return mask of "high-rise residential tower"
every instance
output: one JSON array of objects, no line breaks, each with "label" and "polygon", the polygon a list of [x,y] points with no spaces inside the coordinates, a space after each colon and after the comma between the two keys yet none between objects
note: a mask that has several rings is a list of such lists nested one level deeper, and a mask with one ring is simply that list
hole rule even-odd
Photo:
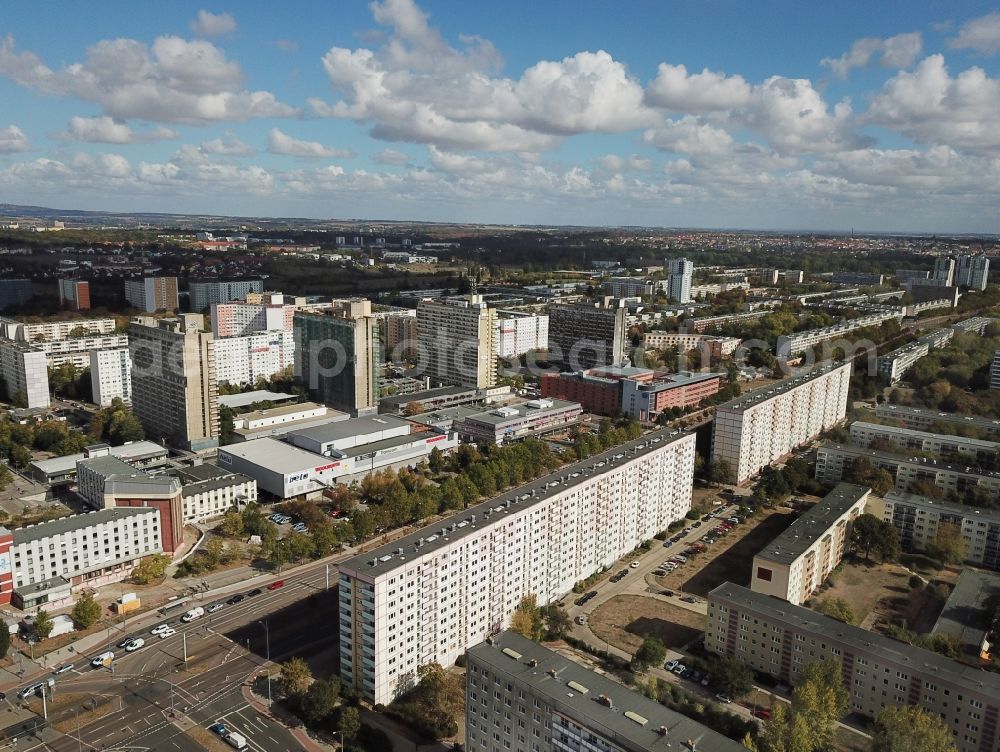
[{"label": "high-rise residential tower", "polygon": [[157,319],[150,317],[135,317],[129,327],[129,353],[132,365],[131,380],[133,409],[151,439],[195,451],[217,446],[219,431],[218,399],[213,335],[204,330],[204,317],[199,314],[185,314],[175,318]]},{"label": "high-rise residential tower", "polygon": [[461,301],[451,302],[421,301],[417,308],[417,359],[423,375],[438,383],[479,388],[495,386],[497,365],[496,309],[490,309],[479,295],[471,295]]}]

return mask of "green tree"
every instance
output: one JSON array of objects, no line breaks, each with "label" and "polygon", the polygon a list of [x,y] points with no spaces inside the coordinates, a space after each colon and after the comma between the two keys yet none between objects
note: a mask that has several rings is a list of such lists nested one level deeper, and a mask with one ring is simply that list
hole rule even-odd
[{"label": "green tree", "polygon": [[13,483],[14,477],[10,470],[6,465],[0,464],[0,491],[5,490],[12,481]]},{"label": "green tree", "polygon": [[274,540],[269,543],[263,550],[264,555],[266,560],[275,571],[280,573],[282,567],[290,561],[291,556],[289,548],[284,541]]},{"label": "green tree", "polygon": [[325,521],[313,527],[311,531],[312,547],[312,556],[315,558],[323,558],[331,554],[337,549],[339,542],[338,536],[336,531],[331,523]]},{"label": "green tree", "polygon": [[856,618],[852,608],[848,602],[842,598],[828,598],[819,602],[815,607],[817,611],[825,615],[850,624],[854,623]]},{"label": "green tree", "polygon": [[524,596],[512,615],[510,629],[529,639],[538,641],[542,638],[544,629],[543,619],[534,594]]},{"label": "green tree", "polygon": [[560,603],[554,603],[544,609],[545,631],[545,638],[551,640],[562,640],[569,632],[572,625],[571,619]]},{"label": "green tree", "polygon": [[941,522],[933,539],[926,545],[926,551],[928,555],[946,564],[960,564],[967,558],[968,546],[959,526],[953,523]]},{"label": "green tree", "polygon": [[93,625],[100,619],[102,611],[100,604],[94,598],[90,593],[85,593],[78,599],[71,612],[71,617],[77,629],[86,629]]},{"label": "green tree", "polygon": [[464,683],[457,677],[448,673],[438,663],[430,663],[417,668],[418,684],[394,704],[397,713],[424,734],[435,739],[444,738],[455,735],[458,731],[457,719],[464,711],[465,696]]},{"label": "green tree", "polygon": [[279,681],[282,691],[290,697],[300,697],[304,696],[312,682],[312,675],[309,666],[303,659],[296,656],[281,664]]},{"label": "green tree", "polygon": [[243,517],[240,512],[235,509],[231,509],[226,511],[218,527],[219,533],[228,537],[237,538],[242,537],[244,533],[244,524]]},{"label": "green tree", "polygon": [[444,468],[445,464],[445,458],[443,453],[438,447],[433,447],[428,458],[428,465],[432,472],[437,473],[441,472]]},{"label": "green tree", "polygon": [[219,409],[220,435],[219,439],[221,445],[227,445],[233,443],[235,426],[234,424],[235,412],[227,405],[220,405]]},{"label": "green tree", "polygon": [[221,538],[212,536],[205,544],[201,551],[206,563],[210,569],[217,567],[223,557],[225,550],[225,545]]},{"label": "green tree", "polygon": [[720,656],[712,662],[711,671],[712,681],[715,688],[733,698],[739,698],[749,693],[753,688],[753,672],[746,664],[737,659],[726,656]]},{"label": "green tree", "polygon": [[35,633],[39,640],[47,639],[51,633],[54,626],[52,618],[48,612],[43,609],[39,609],[35,618],[34,629]]},{"label": "green tree", "polygon": [[310,685],[301,701],[301,709],[305,720],[308,725],[315,726],[322,724],[330,718],[335,710],[340,696],[340,682],[335,678],[316,680]]},{"label": "green tree", "polygon": [[5,623],[0,629],[0,659],[5,658],[9,652],[11,644],[11,638],[9,630],[6,627]]},{"label": "green tree", "polygon": [[884,521],[869,513],[864,513],[854,520],[851,531],[851,541],[855,549],[863,551],[866,560],[870,558],[871,551],[877,553],[883,561],[896,558],[900,551],[899,532],[892,523]]},{"label": "green tree", "polygon": [[753,752],[815,752],[815,748],[806,719],[788,708],[784,703],[774,703],[771,709],[771,717],[763,723],[757,741],[748,736],[744,741],[744,745]]},{"label": "green tree", "polygon": [[348,742],[354,740],[357,736],[361,728],[360,715],[358,709],[352,706],[342,706],[338,714],[337,723],[337,729],[342,733],[344,742]]},{"label": "green tree", "polygon": [[133,583],[141,585],[147,585],[163,578],[167,567],[170,562],[170,557],[163,554],[155,554],[145,558],[132,570],[131,579]]},{"label": "green tree", "polygon": [[792,694],[792,711],[795,716],[803,718],[809,731],[809,737],[815,750],[823,750],[831,748],[835,734],[837,724],[848,712],[849,695],[843,685],[841,664],[835,659],[831,658],[825,660],[808,664],[802,673],[799,683]]},{"label": "green tree", "polygon": [[872,736],[871,752],[956,752],[954,738],[948,725],[941,717],[916,706],[887,706],[877,715]]},{"label": "green tree", "polygon": [[662,642],[658,637],[652,636],[644,639],[642,644],[633,657],[631,664],[634,671],[639,672],[643,672],[647,670],[652,666],[662,664],[666,656],[666,648]]}]

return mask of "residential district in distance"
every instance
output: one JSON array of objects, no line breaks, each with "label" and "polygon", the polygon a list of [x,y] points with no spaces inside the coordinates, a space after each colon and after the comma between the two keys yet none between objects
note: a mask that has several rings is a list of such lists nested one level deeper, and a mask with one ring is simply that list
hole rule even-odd
[{"label": "residential district in distance", "polygon": [[1000,290],[988,276],[998,242],[970,238],[287,222],[172,219],[159,228],[89,224],[85,213],[62,221],[22,216],[0,228],[0,365],[5,403],[0,430],[0,596],[6,625],[0,674],[7,743],[19,750],[357,750],[462,749],[471,752],[825,750],[1000,750],[1000,385]]}]

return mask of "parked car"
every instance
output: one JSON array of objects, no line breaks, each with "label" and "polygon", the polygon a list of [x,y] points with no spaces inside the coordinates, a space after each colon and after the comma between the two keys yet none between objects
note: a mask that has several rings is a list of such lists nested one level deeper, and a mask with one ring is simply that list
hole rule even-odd
[{"label": "parked car", "polygon": [[693,596],[689,595],[681,598],[682,602],[690,603],[693,604],[698,603],[698,599]]},{"label": "parked car", "polygon": [[678,664],[678,660],[668,660],[664,666],[665,670],[672,672]]},{"label": "parked car", "polygon": [[666,597],[670,597],[674,596],[674,591],[670,590],[665,590],[661,593]]},{"label": "parked car", "polygon": [[630,563],[630,568],[637,568],[640,566],[640,562],[637,560],[635,560]]},{"label": "parked car", "polygon": [[769,720],[771,717],[771,711],[765,708],[761,708],[753,711],[754,717],[765,720]]},{"label": "parked car", "polygon": [[575,620],[578,625],[586,625],[587,623],[587,617],[584,615],[578,615]]},{"label": "parked car", "polygon": [[732,698],[727,695],[728,694],[722,693],[717,693],[715,696],[716,699],[723,703],[727,704],[732,703]]}]

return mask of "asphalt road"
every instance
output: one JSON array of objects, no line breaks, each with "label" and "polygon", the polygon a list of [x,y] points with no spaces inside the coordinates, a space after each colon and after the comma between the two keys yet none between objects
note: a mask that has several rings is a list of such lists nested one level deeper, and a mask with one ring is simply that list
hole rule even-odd
[{"label": "asphalt road", "polygon": [[[54,705],[63,694],[85,695],[111,704],[111,712],[83,726],[54,741],[23,740],[18,750],[45,749],[69,752],[83,750],[157,750],[198,751],[204,748],[184,733],[193,726],[206,727],[219,721],[245,735],[254,752],[297,752],[303,748],[285,727],[259,712],[243,698],[242,687],[267,673],[267,654],[276,662],[289,655],[335,649],[339,637],[335,622],[327,617],[336,611],[336,590],[325,591],[325,567],[321,564],[286,578],[281,589],[267,590],[186,624],[179,621],[185,608],[157,622],[144,621],[142,629],[110,632],[107,642],[116,657],[111,668],[92,669],[89,660],[107,648],[107,644],[89,654],[75,656],[73,671],[56,677]],[[72,729],[77,703],[50,713],[50,721]],[[131,654],[116,646],[128,636],[141,637],[146,644]],[[153,624],[169,623],[177,633],[162,640],[149,632]],[[304,610],[332,627],[317,631],[311,618],[303,618]],[[230,597],[196,603],[207,607]],[[331,566],[330,584],[336,584],[337,571]]]}]

